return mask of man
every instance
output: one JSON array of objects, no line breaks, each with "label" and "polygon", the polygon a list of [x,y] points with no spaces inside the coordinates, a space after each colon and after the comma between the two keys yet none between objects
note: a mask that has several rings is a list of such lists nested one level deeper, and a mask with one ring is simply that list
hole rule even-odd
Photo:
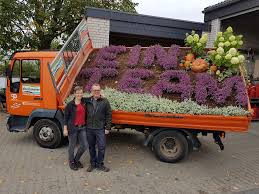
[{"label": "man", "polygon": [[[85,98],[83,98],[83,89],[81,86],[77,86],[74,88],[74,92],[75,98],[68,103],[65,109],[64,124],[64,130],[63,132],[64,136],[68,136],[69,142],[68,154],[69,156],[69,165],[72,170],[78,170],[78,168],[83,168],[83,166],[80,160],[81,157],[87,148],[86,126],[86,105]],[[76,146],[78,140],[80,146],[76,154],[75,156],[74,153]]]},{"label": "man", "polygon": [[[107,173],[110,169],[104,165],[103,160],[104,162],[105,150],[105,139],[106,139],[105,135],[109,134],[110,128],[111,130],[111,125],[112,113],[110,104],[108,100],[101,95],[101,88],[99,84],[94,84],[91,89],[91,92],[92,96],[87,99],[87,138],[89,146],[90,158],[90,165],[87,170],[89,172],[96,168]],[[98,155],[96,155],[96,143],[97,145],[98,151]]]}]

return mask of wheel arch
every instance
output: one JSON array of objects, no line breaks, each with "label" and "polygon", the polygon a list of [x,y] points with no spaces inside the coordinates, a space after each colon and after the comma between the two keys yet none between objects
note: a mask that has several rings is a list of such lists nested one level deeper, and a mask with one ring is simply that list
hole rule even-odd
[{"label": "wheel arch", "polygon": [[189,139],[194,139],[193,136],[192,130],[188,130],[179,128],[157,128],[159,129],[154,129],[148,136],[144,143],[145,147],[146,146],[151,142],[153,142],[154,137],[158,135],[159,133],[167,131],[174,131],[182,133],[187,139],[187,136],[191,138]]},{"label": "wheel arch", "polygon": [[61,131],[63,127],[64,119],[63,112],[60,110],[41,109],[35,109],[30,115],[28,119],[26,124],[26,128],[28,129],[35,124],[38,120],[43,119],[49,119],[55,121],[58,125]]}]

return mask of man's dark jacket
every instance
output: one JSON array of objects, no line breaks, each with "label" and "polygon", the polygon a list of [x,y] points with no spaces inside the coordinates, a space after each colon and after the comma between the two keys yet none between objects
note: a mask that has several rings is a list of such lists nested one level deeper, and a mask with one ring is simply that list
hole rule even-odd
[{"label": "man's dark jacket", "polygon": [[87,110],[87,129],[103,129],[110,130],[111,128],[112,116],[112,112],[111,107],[109,101],[105,98],[102,97],[97,99],[96,108],[94,108],[93,101],[93,97],[88,97],[90,98],[86,98]]}]

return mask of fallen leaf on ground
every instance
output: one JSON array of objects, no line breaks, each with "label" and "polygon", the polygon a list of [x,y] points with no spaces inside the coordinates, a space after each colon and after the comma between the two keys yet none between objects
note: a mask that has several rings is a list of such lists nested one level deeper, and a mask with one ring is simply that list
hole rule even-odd
[{"label": "fallen leaf on ground", "polygon": [[0,179],[0,184],[1,184],[5,181],[3,179]]}]

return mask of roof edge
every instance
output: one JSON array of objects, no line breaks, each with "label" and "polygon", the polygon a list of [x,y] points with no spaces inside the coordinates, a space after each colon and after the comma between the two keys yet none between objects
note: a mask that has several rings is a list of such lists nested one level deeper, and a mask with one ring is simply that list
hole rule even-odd
[{"label": "roof edge", "polygon": [[211,6],[209,6],[205,8],[204,9],[202,12],[203,13],[211,12],[212,11],[228,6],[236,3],[240,1],[243,1],[241,0],[226,0],[224,1],[223,1]]},{"label": "roof edge", "polygon": [[150,15],[142,14],[127,12],[120,11],[116,10],[112,10],[103,8],[89,7],[87,6],[85,9],[85,16],[88,16],[87,11],[87,10],[98,11],[103,12],[103,14],[99,16],[100,18],[111,19],[111,15],[110,14],[112,13],[125,14],[133,16],[139,16],[148,17],[156,19],[171,20],[171,21],[186,22],[196,24],[204,24],[203,22],[199,22],[186,20],[178,19],[163,17],[156,16]]}]

